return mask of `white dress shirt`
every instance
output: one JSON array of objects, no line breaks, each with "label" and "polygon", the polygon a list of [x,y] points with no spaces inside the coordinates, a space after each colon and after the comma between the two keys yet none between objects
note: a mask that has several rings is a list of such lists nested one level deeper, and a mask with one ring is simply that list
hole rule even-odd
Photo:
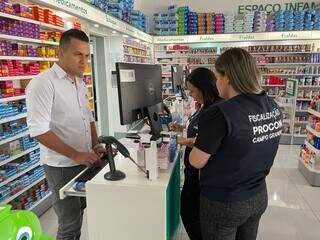
[{"label": "white dress shirt", "polygon": [[[89,107],[89,99],[87,95],[87,87],[82,79],[76,77],[76,84],[72,79],[68,77],[66,72],[57,64],[54,64],[52,68],[32,79],[28,85],[26,90],[27,116],[27,121],[30,132],[30,136],[33,137],[43,134],[51,130],[66,144],[81,152],[88,152],[92,150],[91,131],[90,123],[94,121],[92,114]],[[41,150],[41,163],[47,165],[57,167],[67,167],[79,165],[78,163],[40,144]]]}]

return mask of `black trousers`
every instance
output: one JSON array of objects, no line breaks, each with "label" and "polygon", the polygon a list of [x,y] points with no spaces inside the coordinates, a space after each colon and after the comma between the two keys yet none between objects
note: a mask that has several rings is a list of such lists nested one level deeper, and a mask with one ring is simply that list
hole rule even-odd
[{"label": "black trousers", "polygon": [[248,200],[235,202],[222,202],[212,201],[201,195],[200,200],[200,209],[201,221],[202,235],[205,240],[256,240],[260,218],[267,208],[268,202],[267,190],[265,189]]},{"label": "black trousers", "polygon": [[183,224],[190,239],[191,240],[202,240],[201,234],[200,221],[200,188],[199,181],[191,181],[186,178],[183,187],[181,194],[181,208],[180,212]]}]

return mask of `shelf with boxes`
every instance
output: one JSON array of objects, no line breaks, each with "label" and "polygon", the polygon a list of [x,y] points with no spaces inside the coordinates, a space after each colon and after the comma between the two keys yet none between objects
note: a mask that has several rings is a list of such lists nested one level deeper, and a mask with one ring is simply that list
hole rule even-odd
[{"label": "shelf with boxes", "polygon": [[[0,166],[4,165],[15,160],[24,156],[36,150],[40,149],[40,148],[36,141],[33,145],[34,145],[34,147],[22,148],[14,146],[15,147],[9,147],[11,146],[15,144],[15,143],[8,144],[8,145],[6,148],[8,149],[7,152],[1,153],[0,158]],[[12,148],[15,148],[15,150],[12,150]],[[26,150],[23,150],[24,149]]]},{"label": "shelf with boxes", "polygon": [[[4,115],[8,117],[4,117],[0,118],[0,124],[13,121],[17,120],[28,117],[26,113],[20,113],[12,112],[9,114]],[[2,106],[0,104],[0,110]]]},{"label": "shelf with boxes", "polygon": [[1,169],[1,175],[0,177],[2,181],[0,183],[0,200],[3,204],[9,202],[22,193],[30,188],[38,182],[44,175],[44,169],[40,165],[39,160],[40,162],[40,154],[39,150],[35,150],[28,155],[15,161],[2,166]]},{"label": "shelf with boxes", "polygon": [[128,38],[124,38],[123,41],[123,60],[124,62],[133,63],[152,63],[151,49],[149,45],[145,43],[138,42],[135,40]]},{"label": "shelf with boxes", "polygon": [[214,67],[215,57],[217,52],[217,48],[203,47],[196,47],[191,45],[185,44],[166,44],[162,45],[155,45],[154,48],[155,58],[156,64],[160,64],[162,67],[162,76],[163,90],[164,96],[173,95],[173,83],[171,71],[171,65],[182,65],[185,69],[184,77],[190,71],[194,68],[199,67],[205,67],[211,69]]},{"label": "shelf with boxes", "polygon": [[319,96],[314,97],[311,104],[311,108],[308,109],[308,113],[310,114],[308,118],[308,126],[306,127],[307,135],[304,144],[302,144],[299,159],[299,169],[301,172],[311,185],[316,186],[320,186],[320,94]]},{"label": "shelf with boxes", "polygon": [[[10,162],[3,163],[1,160],[0,165],[0,187],[1,187],[28,172],[36,167],[40,165],[40,150],[37,142],[35,142],[31,145],[34,146],[26,149],[28,150],[32,149],[34,151],[28,151],[28,153],[15,159]],[[21,141],[24,140],[19,140],[18,142],[9,144],[6,146],[0,149],[5,150],[9,157],[10,152],[9,151],[13,152],[13,149],[24,149],[20,145],[25,147],[29,145]],[[28,137],[26,141],[30,140]]]},{"label": "shelf with boxes", "polygon": [[44,24],[45,27],[51,27],[56,30],[56,26],[62,28],[58,30],[63,31],[64,27],[64,22],[62,18],[54,14],[52,10],[46,8],[42,8],[39,6],[34,5],[30,6],[25,5],[21,3],[12,3],[8,0],[1,0],[0,7],[1,17],[4,17],[17,20],[29,21],[30,23],[37,24]]},{"label": "shelf with boxes", "polygon": [[23,193],[18,197],[11,202],[12,206],[13,205],[14,209],[22,209],[33,210],[37,206],[50,197],[52,194],[49,190],[47,181],[43,180]]},{"label": "shelf with boxes", "polygon": [[5,186],[0,189],[0,204],[5,204],[9,203],[18,197],[22,194],[30,189],[45,179],[44,171],[42,167],[37,167],[32,173],[28,173],[25,175],[16,180],[8,186]]},{"label": "shelf with boxes", "polygon": [[189,6],[185,6],[169,5],[166,11],[153,14],[153,33],[160,36],[175,35],[199,34],[228,33],[244,33],[244,34],[253,32],[260,33],[266,32],[289,31],[316,30],[320,30],[320,17],[319,6],[316,5],[309,9],[304,9],[299,11],[285,10],[279,10],[275,12],[256,11],[239,13],[233,13],[229,12],[229,14],[208,12],[193,12]]},{"label": "shelf with boxes", "polygon": [[[58,25],[50,24],[43,22],[24,17],[16,16],[18,15],[9,14],[2,12],[0,12],[0,18],[12,19],[13,20],[22,21],[40,26],[40,29],[47,30],[51,30],[64,31],[67,29],[65,28],[64,27],[64,23],[62,19],[61,18],[60,26]],[[60,19],[60,17],[56,16],[54,17]],[[58,21],[58,19],[55,20]]]},{"label": "shelf with boxes", "polygon": [[87,94],[89,101],[89,102],[90,109],[93,113],[95,110],[94,104],[95,106],[94,97],[94,91],[93,87],[92,72],[91,66],[92,65],[88,64],[83,75],[83,79],[85,83],[87,88],[88,88],[88,92]]},{"label": "shelf with boxes", "polygon": [[284,97],[276,96],[275,100],[281,109],[282,110],[283,118],[283,125],[281,138],[280,142],[283,143],[290,143],[292,139],[293,133],[294,112],[294,107],[295,101],[293,97]]},{"label": "shelf with boxes", "polygon": [[3,140],[0,140],[0,145],[6,144],[10,142],[14,141],[18,139],[29,135],[29,133],[28,129],[26,125],[23,125],[23,127],[19,127],[18,130],[16,129],[13,131],[6,131],[4,134],[2,131],[1,139]]},{"label": "shelf with boxes", "polygon": [[2,167],[2,170],[0,167],[0,171],[3,175],[0,176],[1,179],[2,177],[2,181],[0,178],[0,188],[10,182],[16,179],[26,173],[30,171],[39,166],[40,166],[39,162],[36,163],[26,168],[24,167],[25,165],[29,164],[26,160],[25,162],[20,164],[19,168],[23,169],[25,168],[25,170],[13,171],[9,168],[12,168],[13,164],[14,163],[9,163]]}]

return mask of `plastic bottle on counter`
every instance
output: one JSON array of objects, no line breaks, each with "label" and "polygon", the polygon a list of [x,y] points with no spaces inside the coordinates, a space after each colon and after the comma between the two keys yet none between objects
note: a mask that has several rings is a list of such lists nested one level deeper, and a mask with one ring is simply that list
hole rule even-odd
[{"label": "plastic bottle on counter", "polygon": [[175,138],[171,138],[169,145],[169,160],[170,162],[174,162],[176,153],[177,145],[177,139]]}]

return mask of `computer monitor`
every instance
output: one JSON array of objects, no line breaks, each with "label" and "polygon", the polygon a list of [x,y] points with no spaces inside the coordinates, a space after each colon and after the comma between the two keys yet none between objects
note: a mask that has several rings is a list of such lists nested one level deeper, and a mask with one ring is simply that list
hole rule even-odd
[{"label": "computer monitor", "polygon": [[120,113],[120,121],[122,125],[130,124],[141,119],[148,118],[152,132],[158,133],[159,126],[157,124],[161,125],[160,121],[156,121],[154,113],[158,114],[154,106],[162,102],[162,93],[161,88],[162,75],[161,66],[157,65],[145,64],[119,63],[116,63],[118,94]]},{"label": "computer monitor", "polygon": [[185,99],[186,97],[186,95],[184,89],[184,71],[182,66],[180,65],[172,65],[171,67],[171,71],[173,86],[173,93],[180,93],[182,98]]},{"label": "computer monitor", "polygon": [[144,117],[143,108],[154,105],[162,101],[161,83],[162,77],[161,71],[161,67],[157,65],[145,64],[117,63],[116,64],[117,80],[118,92],[120,111],[120,119],[122,125],[130,124]]}]

